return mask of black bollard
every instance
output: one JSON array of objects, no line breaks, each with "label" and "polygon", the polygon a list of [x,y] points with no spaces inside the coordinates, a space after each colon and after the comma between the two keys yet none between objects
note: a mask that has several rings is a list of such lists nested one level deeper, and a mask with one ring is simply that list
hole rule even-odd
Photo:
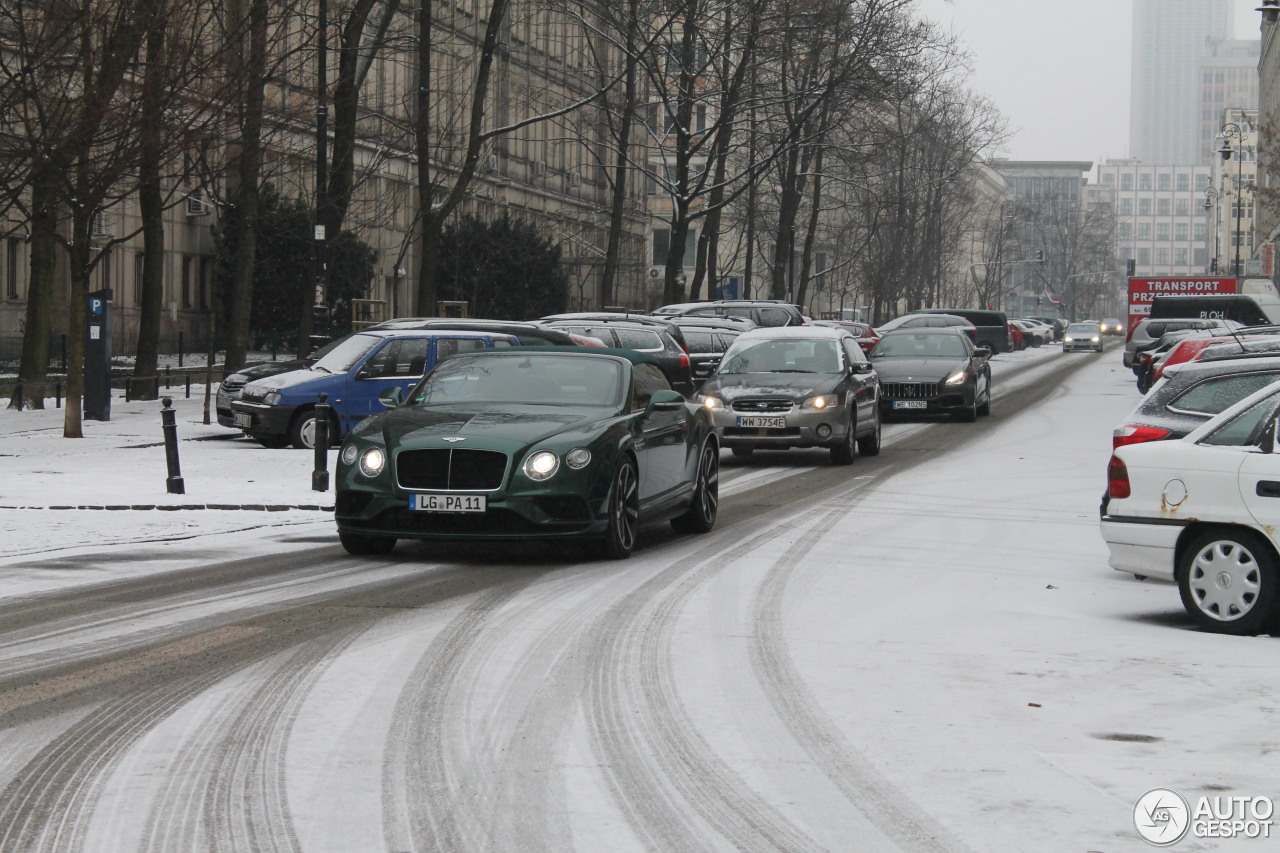
[{"label": "black bollard", "polygon": [[25,389],[23,380],[19,380],[16,384],[14,390],[14,399],[16,403],[18,411],[22,411],[25,403]]},{"label": "black bollard", "polygon": [[168,494],[185,494],[184,482],[180,472],[177,438],[176,413],[171,407],[173,400],[169,397],[163,397],[162,402],[163,408],[161,414],[168,474],[166,482]]},{"label": "black bollard", "polygon": [[327,393],[320,393],[314,411],[314,468],[312,476],[312,490],[322,492],[327,491],[329,487],[329,473],[327,469],[327,455],[329,443],[329,431],[331,406],[327,404]]}]

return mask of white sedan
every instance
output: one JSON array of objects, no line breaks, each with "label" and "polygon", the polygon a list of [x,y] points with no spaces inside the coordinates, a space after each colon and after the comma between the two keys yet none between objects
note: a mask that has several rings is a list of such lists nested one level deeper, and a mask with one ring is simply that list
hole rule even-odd
[{"label": "white sedan", "polygon": [[1110,565],[1117,570],[1177,582],[1186,612],[1206,630],[1241,635],[1262,633],[1280,625],[1280,551],[1280,452],[1276,440],[1276,422],[1280,407],[1280,382],[1252,394],[1181,439],[1124,446],[1115,450],[1108,467],[1108,495],[1102,506],[1101,532],[1110,550]]}]

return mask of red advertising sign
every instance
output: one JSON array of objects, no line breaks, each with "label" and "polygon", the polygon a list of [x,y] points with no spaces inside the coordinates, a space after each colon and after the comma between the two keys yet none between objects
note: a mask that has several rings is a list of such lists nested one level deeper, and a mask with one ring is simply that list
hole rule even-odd
[{"label": "red advertising sign", "polygon": [[1156,296],[1175,295],[1219,294],[1232,294],[1237,292],[1237,282],[1236,278],[1187,277],[1189,278],[1129,278],[1129,317],[1128,330],[1130,335],[1138,324],[1150,314],[1151,303]]}]

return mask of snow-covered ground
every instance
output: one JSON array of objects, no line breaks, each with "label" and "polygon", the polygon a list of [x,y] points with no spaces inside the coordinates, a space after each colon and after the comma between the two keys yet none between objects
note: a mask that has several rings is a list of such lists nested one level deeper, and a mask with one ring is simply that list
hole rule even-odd
[{"label": "snow-covered ground", "polygon": [[[1148,850],[1133,828],[1133,804],[1149,789],[1280,798],[1278,665],[1269,638],[1232,638],[1198,632],[1182,612],[1176,588],[1111,571],[1096,522],[1112,428],[1140,399],[1117,353],[1064,355],[1055,346],[996,358],[994,417],[948,430],[955,447],[888,477],[854,466],[855,487],[817,506],[641,551],[623,567],[586,564],[513,577],[441,607],[393,609],[336,649],[261,726],[271,766],[248,745],[243,759],[284,777],[296,849],[327,851],[418,849],[427,825],[466,849],[647,850],[703,849],[1065,851]],[[200,400],[178,400],[185,496],[167,496],[158,403],[115,403],[111,423],[86,422],[84,440],[61,440],[59,412],[0,412],[0,508],[0,524],[0,598],[23,597],[119,577],[162,573],[220,560],[287,552],[336,540],[328,513],[313,509],[54,510],[50,506],[328,505],[333,494],[310,491],[311,452],[263,449],[219,427],[200,425]],[[199,807],[200,776],[170,784],[169,751],[198,768],[223,728],[230,739],[241,689],[277,672],[272,658],[238,669],[205,698],[169,715],[108,774],[75,776],[103,798],[83,835],[104,850],[138,850],[144,811],[154,837],[164,801]],[[441,569],[403,545],[394,561],[328,564],[295,581],[301,587],[420,573],[425,582]],[[778,472],[758,461],[724,468],[725,505],[763,493]],[[1011,415],[1000,397],[1083,361],[1085,365],[1031,409]],[[883,460],[909,459],[920,423],[886,428]],[[77,563],[77,555],[173,539],[144,559]],[[1176,850],[1274,850],[1276,841],[1186,839]],[[32,753],[21,730],[0,731],[0,748]],[[198,601],[199,619],[212,618],[214,603]],[[258,607],[228,596],[222,608]],[[523,846],[520,827],[538,827]]]}]

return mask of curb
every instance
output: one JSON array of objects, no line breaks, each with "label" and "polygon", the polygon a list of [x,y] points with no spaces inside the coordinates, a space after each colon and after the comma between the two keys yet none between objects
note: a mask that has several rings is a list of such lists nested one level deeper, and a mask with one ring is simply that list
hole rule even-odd
[{"label": "curb", "polygon": [[282,512],[294,510],[332,513],[335,506],[307,505],[226,504],[192,504],[170,505],[138,504],[136,505],[65,505],[31,506],[0,505],[0,510],[64,510],[135,511],[158,510],[162,511],[207,510],[273,512]]}]

